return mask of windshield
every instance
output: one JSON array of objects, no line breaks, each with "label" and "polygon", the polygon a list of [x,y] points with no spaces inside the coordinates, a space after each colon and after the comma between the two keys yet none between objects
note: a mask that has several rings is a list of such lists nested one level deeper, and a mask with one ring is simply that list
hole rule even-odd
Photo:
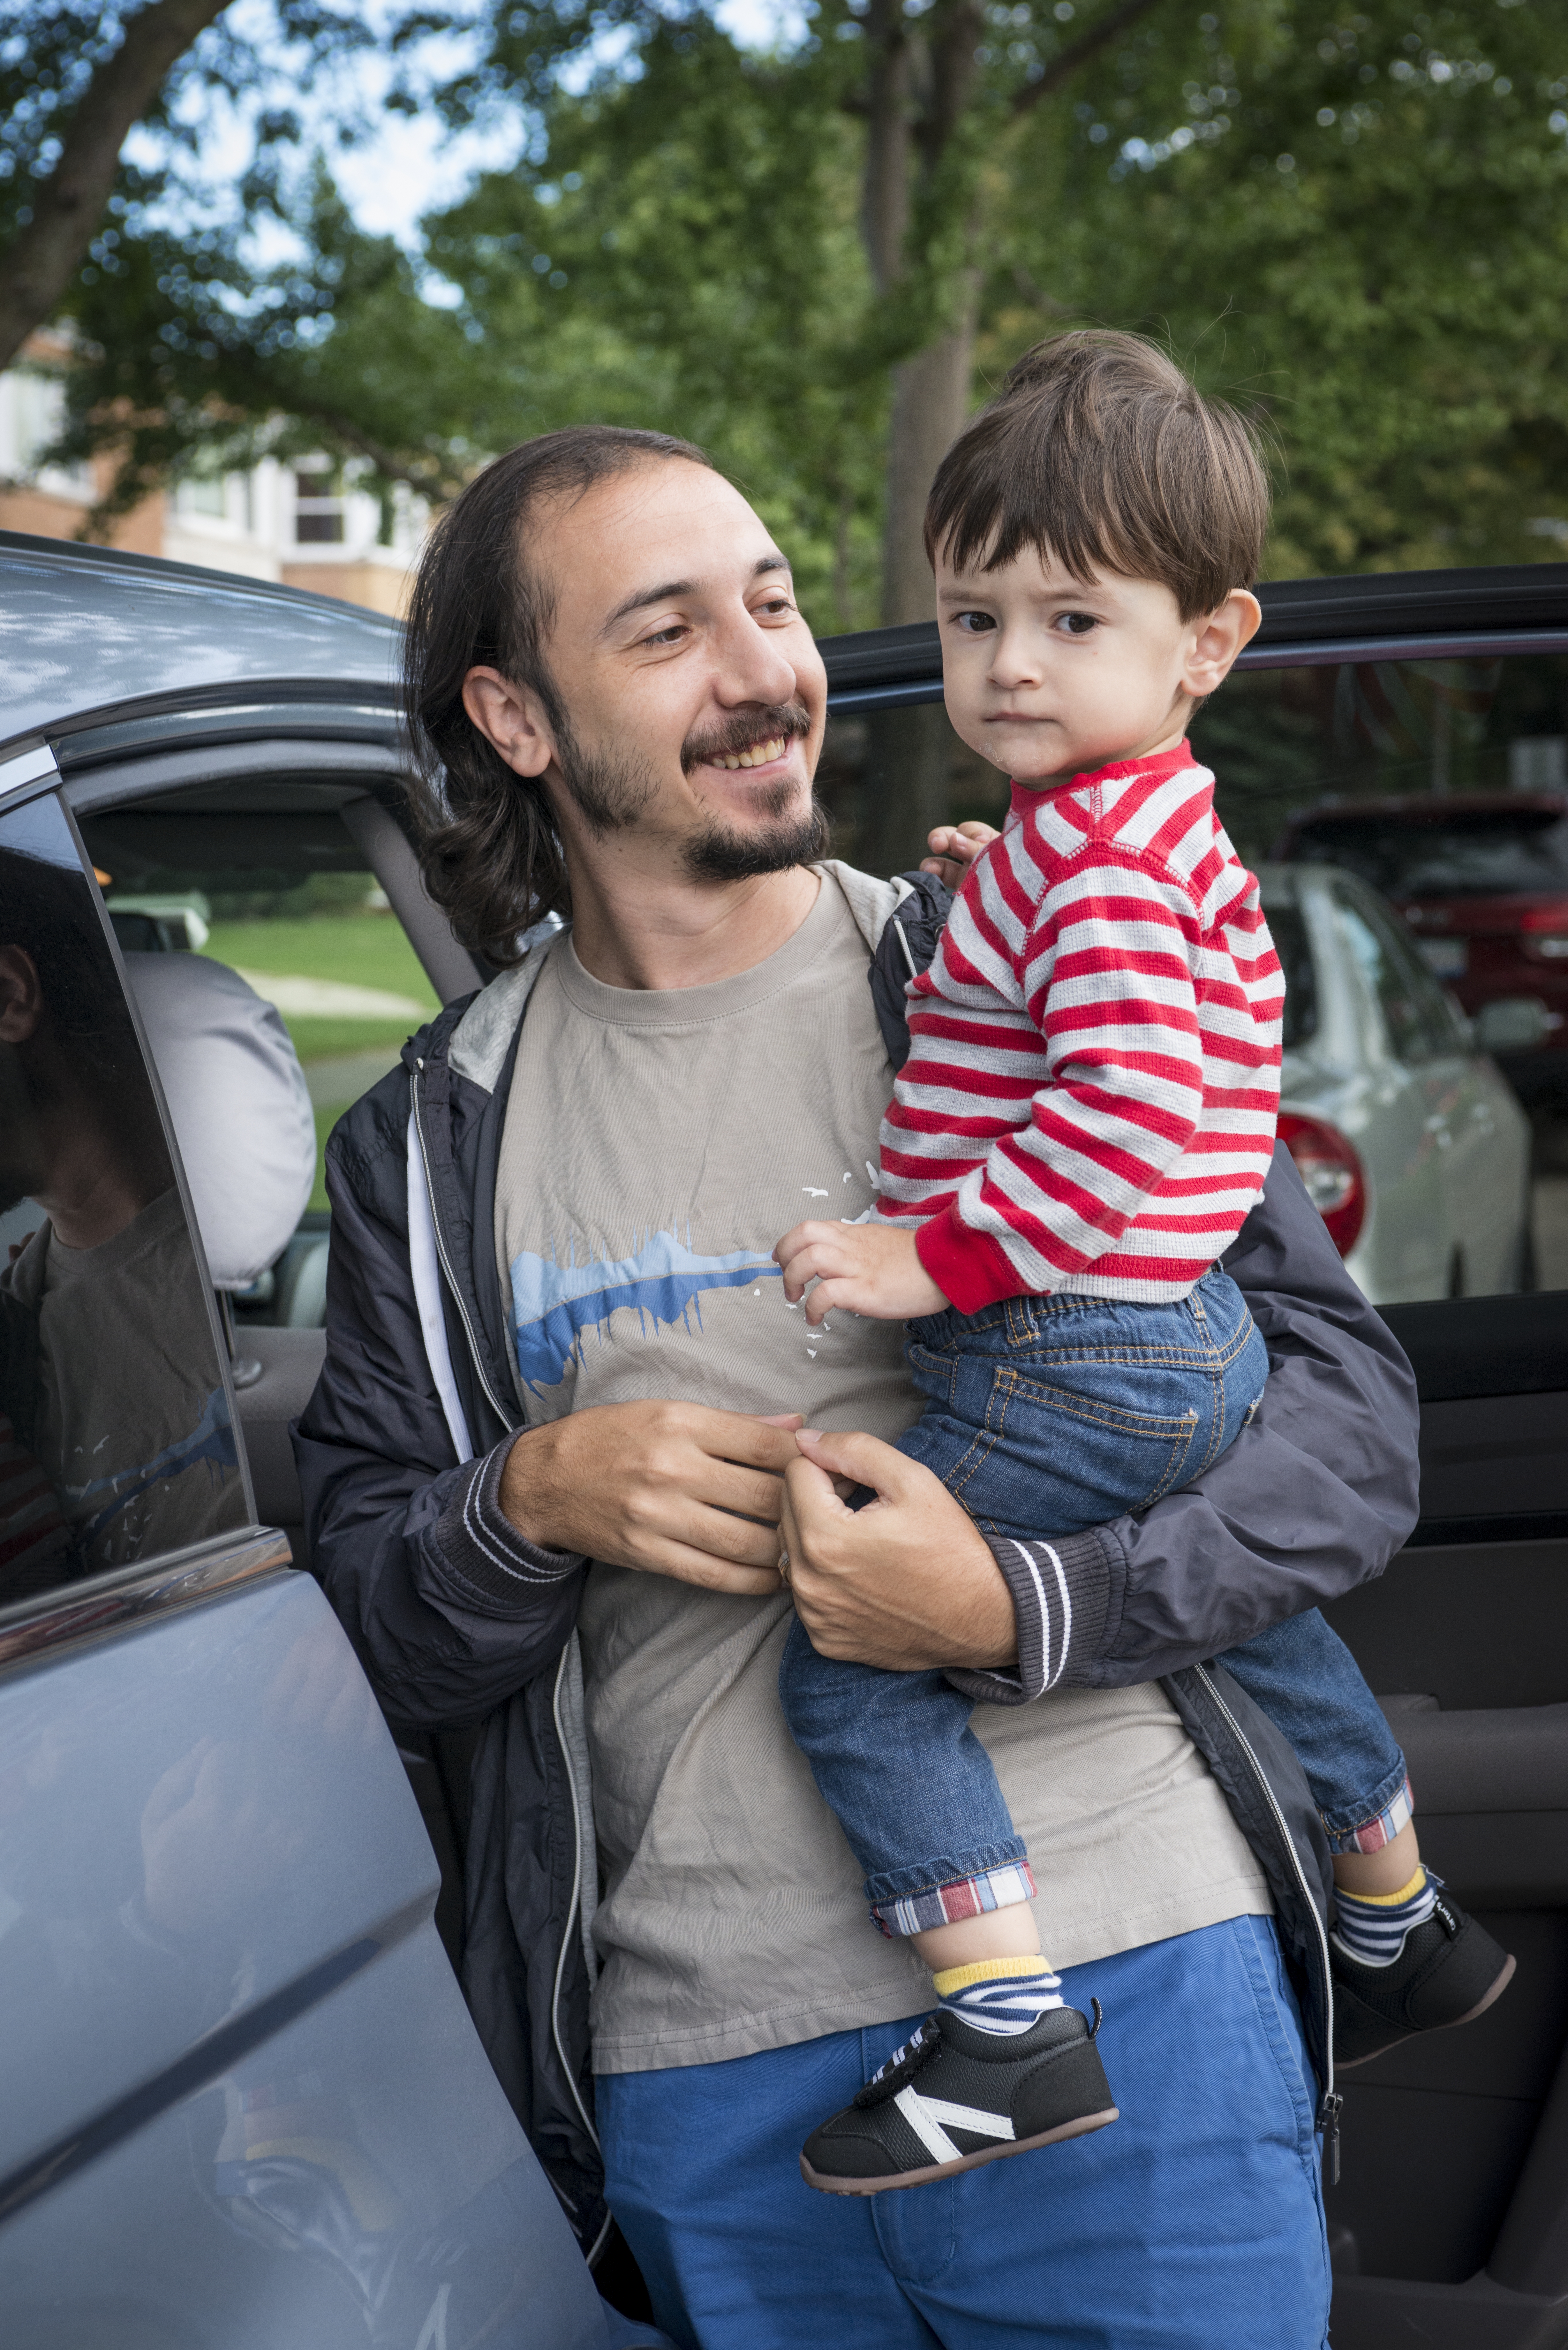
[{"label": "windshield", "polygon": [[1397,897],[1471,897],[1568,888],[1568,818],[1547,809],[1518,809],[1447,813],[1400,819],[1321,817],[1302,826],[1292,847],[1295,858],[1324,858],[1352,870],[1381,891]]}]

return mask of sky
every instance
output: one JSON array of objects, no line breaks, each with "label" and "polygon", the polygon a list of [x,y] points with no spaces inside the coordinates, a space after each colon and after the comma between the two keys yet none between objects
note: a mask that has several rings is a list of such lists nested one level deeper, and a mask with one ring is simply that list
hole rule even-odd
[{"label": "sky", "polygon": [[[383,111],[380,101],[390,77],[387,60],[369,54],[306,87],[282,86],[264,101],[287,103],[303,120],[302,157],[320,146],[359,226],[371,234],[394,236],[410,251],[417,246],[421,216],[456,202],[476,172],[504,168],[518,155],[522,135],[517,121],[453,135],[432,115],[412,118]],[[201,125],[201,174],[215,192],[233,188],[250,159],[249,109],[243,116],[207,92],[187,110]],[[798,38],[807,19],[801,0],[719,0],[715,18],[740,44],[761,48]],[[335,143],[337,125],[358,109],[371,126],[362,143],[345,148]],[[154,164],[161,153],[150,133],[133,131],[126,151],[131,160]],[[427,61],[434,75],[459,69],[465,52],[453,41],[446,57],[429,52]],[[240,0],[228,22],[253,17],[259,26],[271,20],[258,0]],[[262,232],[258,259],[279,258],[286,237]],[[614,53],[607,42],[582,63],[580,81]],[[275,240],[278,256],[266,250]]]}]

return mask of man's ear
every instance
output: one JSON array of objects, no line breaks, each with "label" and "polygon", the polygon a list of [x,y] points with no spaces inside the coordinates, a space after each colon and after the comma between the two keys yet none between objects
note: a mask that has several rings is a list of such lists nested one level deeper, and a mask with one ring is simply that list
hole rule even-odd
[{"label": "man's ear", "polygon": [[533,689],[514,684],[492,667],[476,667],[466,673],[462,691],[463,707],[472,723],[517,774],[527,776],[542,775],[555,757],[555,739],[541,701]]},{"label": "man's ear", "polygon": [[1262,608],[1257,598],[1248,590],[1233,589],[1210,616],[1197,623],[1186,666],[1184,688],[1199,700],[1213,692],[1226,677],[1237,658],[1261,627]]},{"label": "man's ear", "polygon": [[36,965],[29,952],[17,945],[0,946],[0,1045],[19,1045],[30,1041],[37,1029],[44,1009],[43,996]]}]

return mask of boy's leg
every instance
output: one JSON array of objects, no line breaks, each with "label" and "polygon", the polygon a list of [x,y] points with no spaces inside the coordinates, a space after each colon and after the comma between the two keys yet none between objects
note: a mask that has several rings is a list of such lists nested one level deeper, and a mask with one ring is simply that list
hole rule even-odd
[{"label": "boy's leg", "polygon": [[1272,1920],[1243,1918],[1069,1971],[1065,1984],[1075,2002],[1098,1992],[1127,2100],[1119,2127],[937,2184],[863,2200],[811,2195],[794,2168],[801,2131],[826,2099],[845,2099],[909,2033],[914,2020],[711,2066],[603,2078],[597,2085],[610,2203],[649,2281],[659,2323],[688,2350],[794,2350],[818,2340],[876,2350],[1323,2350],[1330,2286],[1312,2119],[1316,2098]]},{"label": "boy's leg", "polygon": [[1314,1608],[1277,1624],[1218,1659],[1280,1729],[1300,1759],[1333,1849],[1372,1852],[1391,1842],[1411,1816],[1410,1793],[1403,1753],[1349,1649]]},{"label": "boy's leg", "polygon": [[1272,1627],[1219,1660],[1265,1711],[1298,1752],[1334,1855],[1336,1919],[1332,1939],[1337,1988],[1335,2055],[1342,2067],[1360,2064],[1414,2033],[1470,2022],[1499,1997],[1512,1976],[1515,1962],[1421,1865],[1413,1822],[1411,1794],[1403,1754],[1349,1650],[1314,1609]]}]

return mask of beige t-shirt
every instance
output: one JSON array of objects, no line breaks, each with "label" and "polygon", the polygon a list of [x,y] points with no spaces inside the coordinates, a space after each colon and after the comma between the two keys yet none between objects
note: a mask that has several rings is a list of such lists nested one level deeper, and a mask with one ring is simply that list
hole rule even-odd
[{"label": "beige t-shirt", "polygon": [[[872,1208],[877,1131],[893,1083],[867,979],[868,948],[829,868],[813,910],[784,947],[741,978],[675,993],[617,990],[589,976],[566,936],[553,945],[528,1003],[497,1172],[496,1237],[521,1399],[531,1423],[593,1405],[666,1396],[743,1411],[802,1409],[813,1424],[898,1438],[920,1408],[902,1365],[902,1326],[837,1315],[816,1335],[784,1299],[772,1246],[804,1214],[859,1218]],[[600,1565],[591,1570],[579,1623],[602,1893],[594,1932],[603,1963],[593,2010],[595,2069],[607,2074],[717,2060],[909,2015],[928,2000],[929,1978],[904,1945],[870,1926],[857,1863],[785,1730],[776,1689],[790,1600],[734,1598]],[[1271,1907],[1260,1873],[1217,1787],[1160,1690],[1062,1694],[1023,1708],[978,1707],[975,1717],[1041,1886],[1036,1909],[1048,1954],[1066,1965]]]}]

